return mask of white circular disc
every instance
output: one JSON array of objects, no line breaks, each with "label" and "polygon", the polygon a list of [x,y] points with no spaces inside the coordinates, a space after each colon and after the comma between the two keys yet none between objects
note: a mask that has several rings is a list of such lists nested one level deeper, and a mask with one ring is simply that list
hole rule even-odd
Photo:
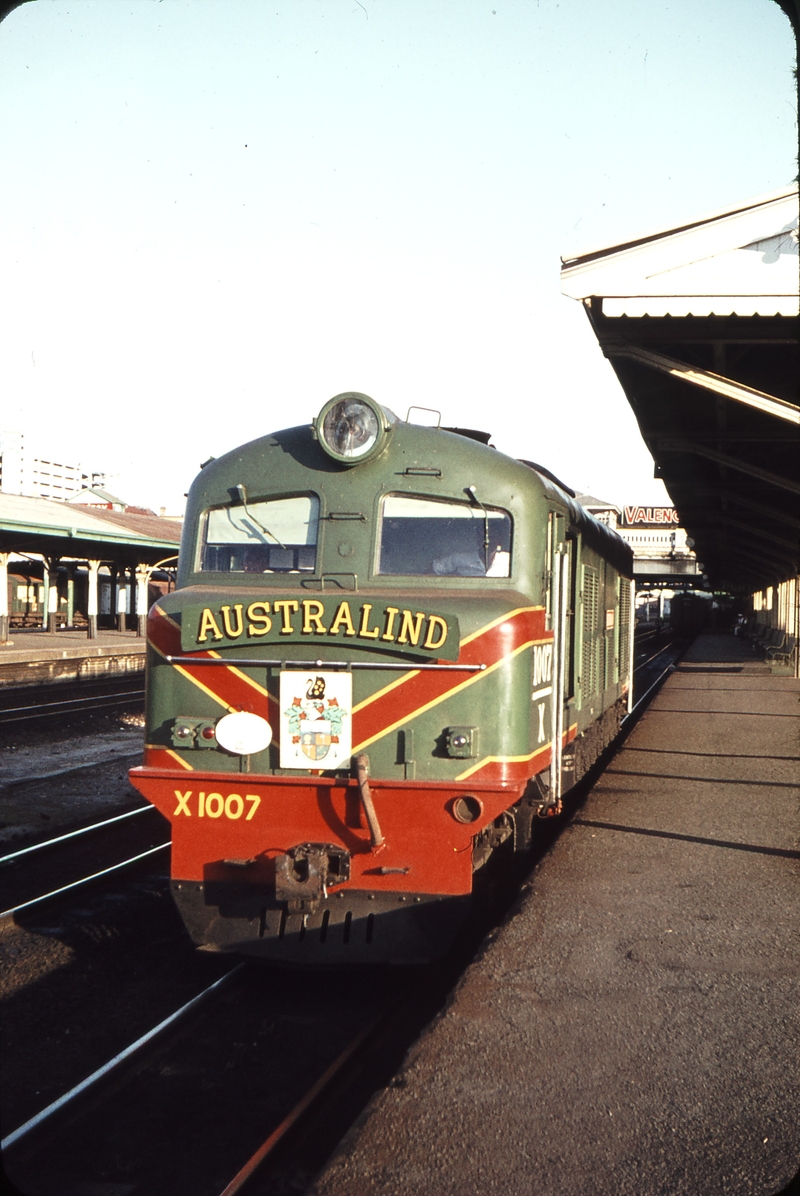
[{"label": "white circular disc", "polygon": [[217,741],[224,749],[234,754],[249,755],[263,751],[272,741],[272,728],[266,720],[255,714],[240,711],[230,713],[222,717],[216,725],[215,730]]}]

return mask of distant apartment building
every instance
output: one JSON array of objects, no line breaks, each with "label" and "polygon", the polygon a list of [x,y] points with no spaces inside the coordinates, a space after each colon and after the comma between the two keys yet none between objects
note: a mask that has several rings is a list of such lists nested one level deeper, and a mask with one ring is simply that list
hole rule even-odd
[{"label": "distant apartment building", "polygon": [[81,465],[71,465],[34,456],[25,446],[23,432],[5,431],[0,434],[0,492],[35,497],[65,500],[87,488],[105,485],[107,475],[99,473],[87,473]]}]

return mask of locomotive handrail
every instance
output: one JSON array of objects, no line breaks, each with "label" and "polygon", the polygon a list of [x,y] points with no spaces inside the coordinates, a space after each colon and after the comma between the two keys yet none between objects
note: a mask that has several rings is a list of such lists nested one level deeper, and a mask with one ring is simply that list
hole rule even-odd
[{"label": "locomotive handrail", "polygon": [[294,667],[302,669],[315,668],[335,669],[339,668],[348,670],[365,669],[400,671],[461,671],[476,672],[485,671],[488,667],[485,663],[472,665],[464,664],[416,664],[389,662],[364,662],[313,660],[291,660],[252,658],[201,658],[190,656],[180,656],[166,655],[164,658],[167,663],[179,665],[275,667]]}]

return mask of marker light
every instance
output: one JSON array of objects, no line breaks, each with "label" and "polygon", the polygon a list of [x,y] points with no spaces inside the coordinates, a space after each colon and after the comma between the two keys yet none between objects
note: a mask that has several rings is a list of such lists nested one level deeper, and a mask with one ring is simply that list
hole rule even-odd
[{"label": "marker light", "polygon": [[348,392],[336,396],[325,404],[314,423],[316,434],[325,451],[334,459],[344,464],[356,464],[373,455],[380,448],[392,416],[366,395],[355,392]]},{"label": "marker light", "polygon": [[239,711],[224,715],[215,726],[217,743],[230,753],[241,755],[249,755],[263,751],[272,741],[272,730],[269,723],[260,716],[247,712]]}]

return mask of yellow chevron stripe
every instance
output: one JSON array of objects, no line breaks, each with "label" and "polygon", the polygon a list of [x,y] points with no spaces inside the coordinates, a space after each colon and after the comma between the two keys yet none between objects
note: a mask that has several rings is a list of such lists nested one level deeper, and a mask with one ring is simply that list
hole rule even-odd
[{"label": "yellow chevron stripe", "polygon": [[159,616],[163,618],[173,626],[180,631],[180,625],[169,615],[165,612],[158,606],[156,606],[156,611]]},{"label": "yellow chevron stripe", "polygon": [[465,780],[484,767],[489,764],[526,763],[532,761],[536,756],[544,753],[549,750],[549,743],[543,747],[539,747],[532,752],[525,755],[509,756],[487,756],[464,772],[458,775],[455,779],[457,781]]},{"label": "yellow chevron stripe", "polygon": [[[495,669],[506,660],[510,659],[521,651],[536,644],[551,642],[546,638],[525,643],[480,673],[473,674],[463,682],[446,693],[426,704],[351,749],[355,753],[376,740],[458,692]],[[461,646],[468,644],[494,628],[520,614],[536,612],[545,609],[539,605],[517,608],[498,617],[461,640]],[[420,670],[412,669],[367,697],[353,707],[353,715],[418,675]],[[197,687],[225,709],[233,712],[236,708],[225,702],[199,680],[188,673],[184,667],[176,664],[175,668]],[[268,690],[231,664],[227,664],[227,668],[247,683],[263,696],[270,697]],[[160,608],[156,608],[161,616],[178,629],[178,624]],[[212,649],[207,649],[209,655],[222,660],[220,653]],[[151,647],[164,659],[165,654],[155,645],[151,643]]]},{"label": "yellow chevron stripe", "polygon": [[163,751],[167,753],[181,765],[185,770],[194,771],[193,766],[186,761],[175,751],[160,744],[152,744],[144,743],[145,750],[158,751]]},{"label": "yellow chevron stripe", "polygon": [[[237,708],[230,705],[222,699],[206,686],[201,681],[194,677],[182,666],[174,663],[172,666],[198,688],[228,712],[234,712]],[[166,654],[161,651],[157,646],[151,643],[150,645],[158,654],[162,659],[166,659]]]},{"label": "yellow chevron stripe", "polygon": [[[545,608],[532,606],[519,608],[500,616],[491,622],[483,626],[460,641],[460,647],[466,645],[498,625],[519,614],[534,612]],[[353,707],[353,714],[365,708],[373,702],[419,674],[419,670],[415,669],[401,676],[396,680],[367,697]],[[539,643],[550,642],[549,639],[534,642]],[[370,739],[364,743],[374,741]],[[419,712],[414,712],[410,717]]]},{"label": "yellow chevron stripe", "polygon": [[187,669],[180,665],[173,664],[173,667],[197,687],[221,706],[228,712],[235,712],[237,708],[229,704],[199,680],[190,674]]},{"label": "yellow chevron stripe", "polygon": [[497,626],[511,619],[520,614],[537,612],[545,608],[541,606],[528,606],[517,608],[498,617],[461,640],[461,648]]},{"label": "yellow chevron stripe", "polygon": [[[227,665],[227,669],[243,680],[258,692],[259,694],[268,698],[270,697],[269,691],[258,683],[252,678],[237,668],[230,661]],[[223,659],[217,651],[208,648],[208,655],[218,659]]]},{"label": "yellow chevron stripe", "polygon": [[522,651],[529,649],[536,643],[543,642],[538,640],[531,640],[519,646],[512,652],[504,656],[481,672],[473,673],[464,681],[409,713],[352,748],[353,756],[367,746],[405,724],[411,719],[419,716],[435,706],[459,693],[469,686],[486,677]]},{"label": "yellow chevron stripe", "polygon": [[[455,779],[460,781],[468,778],[487,765],[493,763],[525,763],[531,761],[538,755],[542,754],[550,749],[550,743],[543,746],[526,755],[512,756],[487,756],[464,772],[458,775]],[[564,734],[562,740],[562,750],[565,745],[570,742],[570,737],[577,729],[577,723],[571,726]]]},{"label": "yellow chevron stripe", "polygon": [[354,714],[407,681],[419,674],[420,669],[415,669],[407,673],[403,673],[396,679],[369,696],[354,706],[352,714]]},{"label": "yellow chevron stripe", "polygon": [[[270,697],[267,689],[262,686],[231,663],[227,663],[227,668],[248,684],[263,696]],[[159,607],[157,607],[158,614],[178,630],[180,630],[180,626],[167,614]],[[207,649],[208,655],[217,659],[223,659],[219,652],[212,649]],[[164,654],[154,645],[150,645],[163,657]]]},{"label": "yellow chevron stripe", "polygon": [[171,756],[185,769],[189,771],[194,771],[194,767],[185,760],[176,752],[168,748],[166,750],[170,756]]}]

